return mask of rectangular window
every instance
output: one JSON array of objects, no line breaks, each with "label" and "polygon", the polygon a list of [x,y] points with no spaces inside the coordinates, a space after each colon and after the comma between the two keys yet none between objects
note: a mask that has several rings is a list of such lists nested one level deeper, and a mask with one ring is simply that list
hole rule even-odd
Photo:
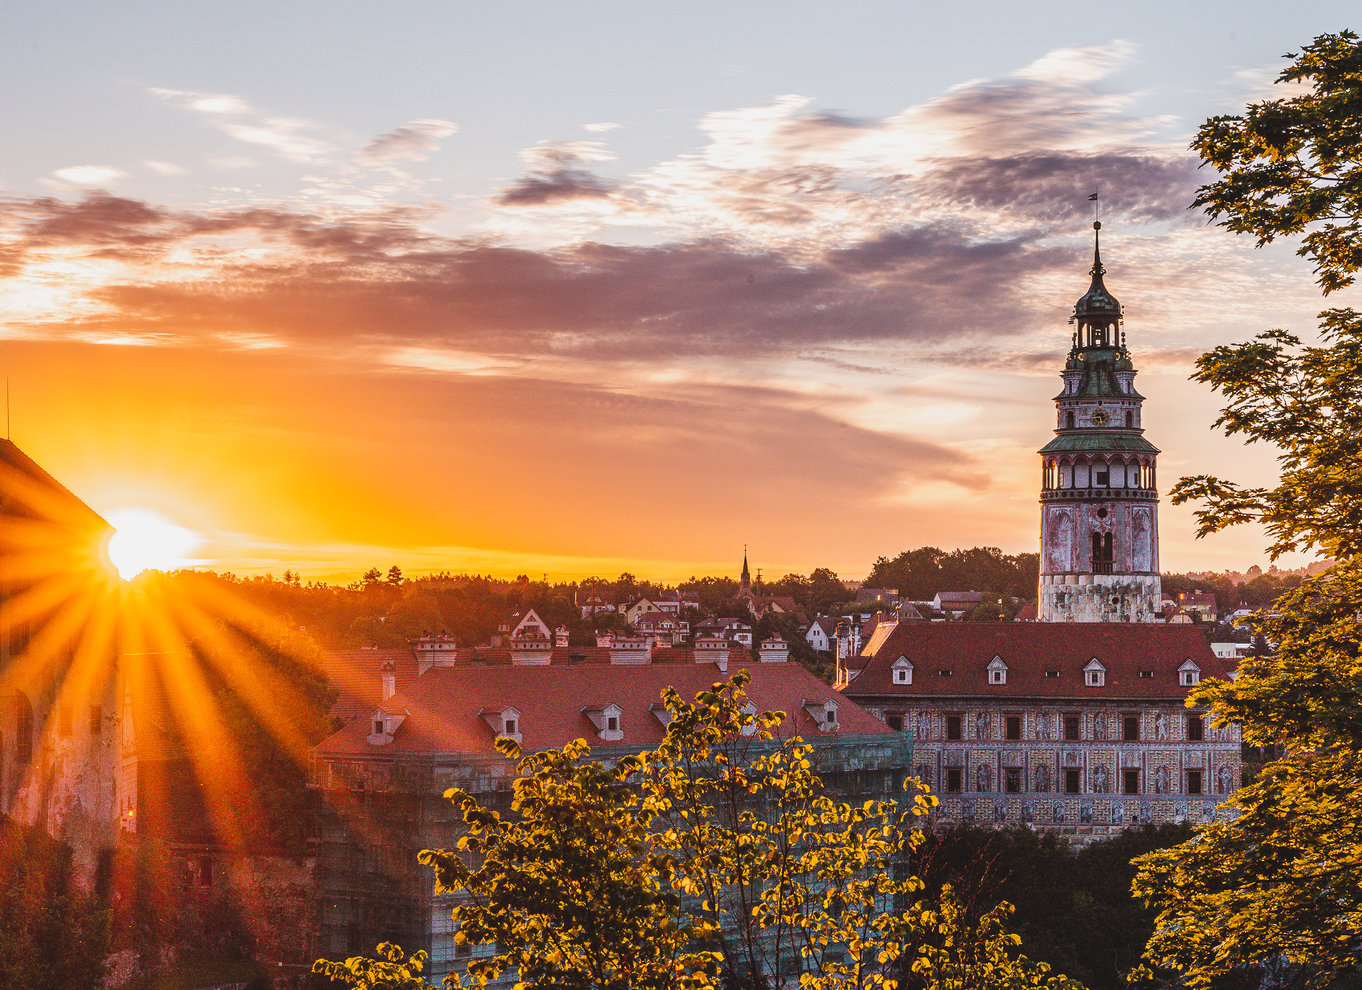
[{"label": "rectangular window", "polygon": [[1067,740],[1080,740],[1081,717],[1077,715],[1065,715],[1063,720],[1064,722],[1064,738]]},{"label": "rectangular window", "polygon": [[102,732],[102,705],[90,705],[88,726],[89,734],[93,736],[99,736]]},{"label": "rectangular window", "polygon": [[963,722],[962,715],[948,715],[946,718],[946,738],[949,740],[959,740],[963,738],[962,731],[962,726]]},{"label": "rectangular window", "polygon": [[518,720],[511,718],[507,718],[504,722],[504,734],[509,736],[514,735],[518,732]]},{"label": "rectangular window", "polygon": [[1009,715],[1005,717],[1005,734],[1007,740],[1020,740],[1022,737],[1022,720],[1020,716],[1016,715]]},{"label": "rectangular window", "polygon": [[1046,669],[1043,675],[1047,678],[1057,678],[1061,675],[1058,669]]},{"label": "rectangular window", "polygon": [[962,790],[962,770],[959,768],[948,768],[946,771],[946,791],[949,793],[960,793]]},{"label": "rectangular window", "polygon": [[618,717],[612,716],[607,718],[607,731],[612,731],[610,732],[618,731],[619,725]]},{"label": "rectangular window", "polygon": [[1139,794],[1139,785],[1140,771],[1137,769],[1127,769],[1122,772],[1122,793],[1128,795],[1135,795]]},{"label": "rectangular window", "polygon": [[1065,793],[1072,794],[1080,793],[1081,771],[1074,769],[1065,770],[1064,787]]},{"label": "rectangular window", "polygon": [[68,737],[72,735],[73,729],[73,707],[69,704],[63,704],[59,706],[58,715],[58,727],[59,735],[63,737]]},{"label": "rectangular window", "polygon": [[1204,738],[1204,725],[1202,715],[1187,715],[1186,736],[1187,740],[1192,741],[1202,741]]},{"label": "rectangular window", "polygon": [[1020,793],[1021,789],[1021,770],[1018,768],[1005,768],[1004,789],[1007,793]]},{"label": "rectangular window", "polygon": [[903,731],[904,725],[904,716],[900,714],[889,714],[885,716],[885,721],[889,728],[894,731],[899,732]]},{"label": "rectangular window", "polygon": [[373,731],[375,735],[382,735],[384,731],[384,724],[382,719],[375,719],[373,725]]},{"label": "rectangular window", "polygon": [[1186,770],[1186,793],[1189,795],[1198,795],[1202,794],[1202,770]]},{"label": "rectangular window", "polygon": [[1132,715],[1127,715],[1122,717],[1122,737],[1124,741],[1138,741],[1140,737],[1138,716]]}]

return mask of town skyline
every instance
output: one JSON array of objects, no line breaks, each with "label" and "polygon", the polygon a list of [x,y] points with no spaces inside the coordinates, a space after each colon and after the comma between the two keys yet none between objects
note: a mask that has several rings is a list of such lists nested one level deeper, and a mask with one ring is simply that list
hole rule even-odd
[{"label": "town skyline", "polygon": [[[970,17],[854,4],[862,23],[827,23],[818,5],[695,6],[642,24],[608,3],[571,17],[544,4],[511,14],[408,5],[390,22],[324,17],[321,6],[246,7],[196,20],[152,4],[126,19],[92,8],[78,24],[21,4],[3,15],[9,37],[27,38],[8,70],[44,99],[0,110],[19,141],[0,160],[0,364],[9,386],[8,436],[99,512],[147,508],[202,538],[191,559],[215,570],[335,579],[375,566],[557,579],[629,573],[664,582],[736,573],[744,544],[768,578],[824,566],[857,580],[882,556],[920,545],[1037,551],[1041,447],[1050,438],[1071,306],[1088,285],[1093,191],[1099,191],[1108,287],[1122,302],[1149,438],[1160,450],[1162,570],[1175,572],[1268,567],[1262,539],[1247,528],[1196,542],[1191,511],[1165,498],[1178,476],[1209,472],[1256,485],[1275,475],[1270,456],[1214,432],[1218,397],[1186,379],[1199,352],[1278,326],[1309,336],[1321,305],[1309,266],[1286,244],[1259,249],[1186,210],[1204,176],[1186,146],[1201,120],[1270,94],[1282,53],[1343,22],[1342,4],[1285,12],[1265,7],[1230,34],[1212,29],[1219,14],[1155,4],[1143,17],[1058,3],[1036,14],[985,4],[990,30],[954,48]],[[188,40],[214,29],[219,45],[190,60]]]}]

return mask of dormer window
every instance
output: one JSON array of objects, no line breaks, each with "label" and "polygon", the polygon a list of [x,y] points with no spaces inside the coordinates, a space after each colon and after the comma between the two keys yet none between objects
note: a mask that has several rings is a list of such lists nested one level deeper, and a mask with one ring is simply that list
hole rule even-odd
[{"label": "dormer window", "polygon": [[995,656],[988,666],[988,683],[991,685],[1006,685],[1008,667],[1000,656]]},{"label": "dormer window", "polygon": [[913,665],[905,656],[900,656],[892,666],[892,682],[897,685],[912,685]]},{"label": "dormer window", "polygon": [[825,732],[836,731],[838,727],[838,720],[837,715],[838,703],[836,699],[829,699],[821,702],[805,700],[804,705],[805,710],[816,722],[820,730]]},{"label": "dormer window", "polygon": [[1179,667],[1179,682],[1181,686],[1193,686],[1199,683],[1200,670],[1199,666],[1189,659]]},{"label": "dormer window", "polygon": [[757,706],[750,700],[744,704],[740,710],[742,717],[742,723],[739,731],[741,736],[751,736],[755,734],[757,730],[757,724],[755,716],[757,715]]},{"label": "dormer window", "polygon": [[522,742],[522,735],[519,722],[519,710],[513,707],[504,708],[483,708],[478,713],[484,720],[496,737],[509,739],[517,743]]},{"label": "dormer window", "polygon": [[582,713],[589,719],[596,728],[598,737],[604,741],[620,741],[623,737],[621,726],[622,708],[614,703],[602,706],[588,706],[582,709]]},{"label": "dormer window", "polygon": [[1105,685],[1105,675],[1106,671],[1105,666],[1095,657],[1084,667],[1085,685],[1091,687],[1101,687]]},{"label": "dormer window", "polygon": [[372,712],[370,722],[371,732],[367,737],[367,742],[371,745],[385,745],[393,742],[395,734],[404,721],[407,714],[406,710],[396,711],[377,709]]}]

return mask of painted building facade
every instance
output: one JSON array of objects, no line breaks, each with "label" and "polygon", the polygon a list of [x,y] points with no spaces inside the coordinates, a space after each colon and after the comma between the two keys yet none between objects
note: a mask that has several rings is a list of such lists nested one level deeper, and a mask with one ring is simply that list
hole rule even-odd
[{"label": "painted building facade", "polygon": [[1212,723],[1206,712],[1184,707],[1188,691],[1204,677],[1230,677],[1235,661],[1216,656],[1199,629],[1189,626],[1107,626],[1073,623],[900,623],[877,645],[844,691],[847,696],[913,739],[914,773],[941,798],[936,823],[1007,827],[1029,825],[1068,834],[1079,840],[1105,837],[1131,825],[1207,821],[1242,778],[1239,727]]}]

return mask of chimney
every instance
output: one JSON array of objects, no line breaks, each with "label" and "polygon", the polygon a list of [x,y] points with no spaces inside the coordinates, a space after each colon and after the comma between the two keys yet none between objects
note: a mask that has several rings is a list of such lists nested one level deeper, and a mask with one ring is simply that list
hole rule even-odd
[{"label": "chimney", "polygon": [[386,701],[396,693],[395,660],[387,659],[381,663],[381,700]]}]

